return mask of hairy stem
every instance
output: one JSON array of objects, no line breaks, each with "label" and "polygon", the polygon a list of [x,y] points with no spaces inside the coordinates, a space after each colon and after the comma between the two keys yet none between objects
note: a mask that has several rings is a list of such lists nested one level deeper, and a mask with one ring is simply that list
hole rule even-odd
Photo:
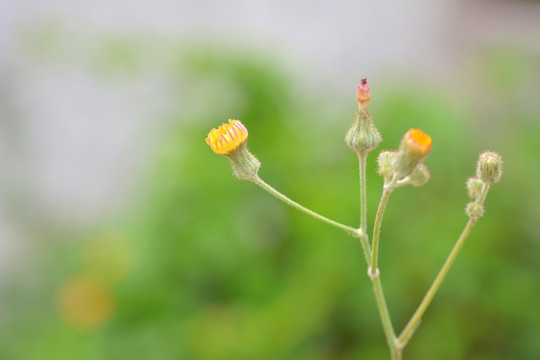
[{"label": "hairy stem", "polygon": [[358,229],[353,228],[330,219],[323,216],[307,208],[292,200],[278,191],[258,177],[256,177],[253,182],[271,194],[285,203],[313,217],[314,218],[340,229],[355,237],[364,237],[362,231]]},{"label": "hairy stem", "polygon": [[393,360],[397,359],[401,359],[401,353],[398,348],[397,344],[398,345],[394,329],[392,324],[391,319],[385,299],[381,282],[380,277],[380,273],[378,269],[376,273],[369,273],[370,277],[373,284],[373,288],[377,303],[378,308],[387,342],[392,356]]},{"label": "hairy stem", "polygon": [[367,233],[367,207],[366,184],[366,175],[367,153],[363,154],[359,154],[358,158],[359,160],[359,171],[360,193],[360,229],[364,235],[360,239],[367,265],[370,266],[371,262],[371,249],[368,238]]},{"label": "hairy stem", "polygon": [[367,154],[361,154],[358,156],[359,162],[359,169],[360,191],[360,228],[365,232],[367,232],[367,208],[366,185],[366,172],[367,158]]},{"label": "hairy stem", "polygon": [[372,257],[370,269],[370,274],[375,274],[378,270],[378,255],[379,241],[380,231],[382,220],[386,205],[393,190],[393,186],[385,185],[383,191],[376,215],[373,233]]},{"label": "hairy stem", "polygon": [[442,267],[438,274],[416,311],[407,324],[399,337],[398,341],[401,347],[404,347],[408,342],[414,333],[420,322],[422,317],[430,304],[434,296],[440,287],[449,270],[476,222],[476,220],[470,219],[464,229],[462,233]]},{"label": "hairy stem", "polygon": [[[400,348],[403,348],[408,342],[421,322],[422,317],[430,304],[434,296],[440,287],[454,261],[477,221],[475,218],[470,218],[453,248],[442,267],[431,286],[427,292],[419,306],[409,321],[400,335],[398,341]],[[489,185],[485,184],[481,194],[477,201],[479,204],[483,205],[489,189]]]},{"label": "hairy stem", "polygon": [[391,320],[389,312],[385,299],[380,278],[380,272],[378,268],[378,253],[380,229],[382,224],[382,220],[386,205],[393,190],[396,178],[394,178],[389,184],[385,184],[376,215],[373,233],[373,239],[371,264],[369,264],[368,273],[373,284],[374,291],[381,320],[386,338],[393,360],[401,360],[401,352],[399,348],[394,329]]}]

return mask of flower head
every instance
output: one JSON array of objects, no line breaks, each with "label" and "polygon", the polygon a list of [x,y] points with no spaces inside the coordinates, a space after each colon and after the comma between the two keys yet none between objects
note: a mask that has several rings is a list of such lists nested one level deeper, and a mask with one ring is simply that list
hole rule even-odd
[{"label": "flower head", "polygon": [[248,132],[245,126],[238,120],[234,120],[228,119],[228,124],[224,123],[217,129],[212,129],[207,136],[206,141],[213,151],[218,154],[227,155],[237,150],[240,146],[244,144],[248,136]]},{"label": "flower head", "polygon": [[233,166],[233,174],[240,179],[254,181],[257,177],[257,173],[261,165],[258,159],[248,151],[246,143],[248,132],[245,126],[238,120],[233,120],[229,119],[228,124],[224,123],[217,129],[212,129],[207,136],[206,141],[213,151],[218,154],[224,155],[229,158]]},{"label": "flower head", "polygon": [[419,129],[410,129],[406,134],[404,140],[411,149],[413,151],[424,156],[428,154],[431,148],[432,144],[432,138]]},{"label": "flower head", "polygon": [[426,157],[430,150],[432,145],[432,138],[421,130],[417,129],[411,129],[404,135],[398,153],[394,161],[393,166],[397,173],[403,176],[409,175],[415,168]]}]

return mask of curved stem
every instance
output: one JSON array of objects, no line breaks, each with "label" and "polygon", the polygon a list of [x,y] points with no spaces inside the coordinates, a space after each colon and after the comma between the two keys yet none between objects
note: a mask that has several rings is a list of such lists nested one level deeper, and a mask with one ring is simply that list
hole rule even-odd
[{"label": "curved stem", "polygon": [[363,232],[364,236],[360,237],[360,240],[368,268],[371,264],[371,249],[368,238],[367,233],[367,207],[366,184],[366,175],[367,153],[358,155],[359,163],[359,171],[360,193],[360,230]]},{"label": "curved stem", "polygon": [[379,241],[380,231],[382,220],[386,205],[393,190],[393,186],[385,185],[383,191],[376,215],[373,233],[372,259],[371,261],[370,272],[373,274],[378,271],[378,255]]},{"label": "curved stem", "polygon": [[342,230],[355,237],[363,238],[363,232],[356,229],[340,223],[325,217],[303,206],[287,197],[278,191],[258,177],[257,177],[252,181],[272,195],[276,197],[285,203],[317,219]]},{"label": "curved stem", "polygon": [[381,320],[387,341],[393,360],[397,360],[401,359],[401,350],[398,346],[397,340],[385,299],[380,278],[380,272],[378,268],[378,255],[380,228],[381,228],[383,215],[390,196],[394,188],[396,179],[394,177],[389,184],[385,184],[376,215],[373,233],[373,241],[371,262],[369,265],[368,274],[373,284],[374,291]]}]

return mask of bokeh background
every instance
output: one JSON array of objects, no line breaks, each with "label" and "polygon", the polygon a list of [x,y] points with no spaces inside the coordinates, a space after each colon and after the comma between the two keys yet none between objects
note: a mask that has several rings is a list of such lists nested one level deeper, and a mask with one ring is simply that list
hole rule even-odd
[{"label": "bokeh background", "polygon": [[[233,179],[229,161],[212,153],[204,141],[208,131],[230,118],[240,118],[250,131],[249,146],[262,162],[261,177],[290,197],[331,218],[356,227],[359,217],[357,159],[342,140],[355,115],[355,88],[361,78],[368,77],[373,96],[371,111],[384,139],[381,149],[394,149],[408,128],[422,128],[435,141],[427,161],[433,179],[422,188],[400,188],[391,198],[383,225],[380,261],[383,283],[396,332],[406,324],[465,224],[466,179],[474,174],[477,154],[484,150],[496,150],[505,157],[505,175],[488,195],[486,216],[478,223],[405,353],[405,359],[540,359],[540,191],[540,2],[536,1],[208,1],[6,1],[0,3],[0,358],[5,360],[62,359],[248,359],[389,359],[360,245],[353,239],[288,207],[250,183]],[[382,186],[371,155],[368,168],[369,220],[371,224]]]}]

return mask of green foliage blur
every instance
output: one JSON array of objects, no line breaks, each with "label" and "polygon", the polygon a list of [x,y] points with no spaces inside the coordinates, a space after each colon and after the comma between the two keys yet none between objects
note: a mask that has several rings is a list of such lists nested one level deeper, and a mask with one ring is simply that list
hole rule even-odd
[{"label": "green foliage blur", "polygon": [[[196,46],[190,51],[172,55],[166,70],[177,84],[178,106],[163,116],[166,128],[152,156],[152,167],[129,211],[95,229],[81,231],[68,226],[37,234],[41,259],[2,290],[3,313],[0,317],[0,358],[14,360],[41,359],[109,359],[264,360],[389,359],[360,244],[352,237],[289,208],[251,183],[234,179],[228,160],[211,152],[204,140],[208,131],[230,118],[240,119],[249,129],[248,147],[261,161],[260,177],[282,192],[315,211],[354,227],[360,221],[357,158],[342,140],[352,121],[356,105],[353,87],[349,99],[337,99],[325,90],[306,92],[299,77],[277,58]],[[371,112],[385,142],[368,159],[368,220],[371,225],[383,184],[374,169],[377,151],[396,148],[408,128],[420,128],[433,137],[434,145],[426,161],[433,179],[422,188],[407,187],[397,190],[390,199],[381,234],[380,265],[384,289],[396,331],[400,332],[414,311],[466,223],[466,179],[474,174],[478,153],[487,149],[501,152],[506,163],[502,181],[492,187],[486,202],[486,215],[478,223],[404,354],[405,359],[540,359],[540,313],[538,309],[540,264],[538,168],[540,112],[520,106],[520,94],[529,77],[512,75],[526,71],[518,56],[497,51],[485,54],[475,81],[485,86],[481,99],[499,104],[492,112],[449,91],[405,79],[371,82],[373,96]],[[65,284],[82,272],[99,276],[102,294],[92,299],[109,308],[102,320],[83,324],[66,316]],[[92,65],[99,76],[139,76],[138,44],[107,44]],[[87,306],[95,306],[82,292]],[[77,242],[56,241],[76,237]],[[327,106],[335,100],[340,106]]]}]

